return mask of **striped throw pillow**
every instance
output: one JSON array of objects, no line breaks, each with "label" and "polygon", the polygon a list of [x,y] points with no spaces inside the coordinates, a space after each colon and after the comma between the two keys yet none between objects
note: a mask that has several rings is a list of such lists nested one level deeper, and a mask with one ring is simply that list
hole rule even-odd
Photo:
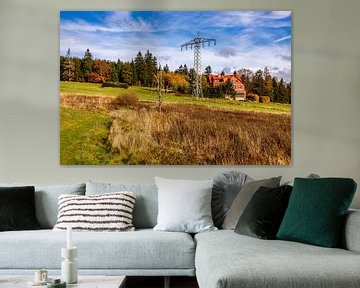
[{"label": "striped throw pillow", "polygon": [[133,192],[125,192],[106,193],[99,195],[88,196],[68,195],[64,194],[59,196],[58,201],[58,217],[57,222],[54,228],[55,231],[66,230],[68,225],[72,226],[73,231],[133,231],[134,227],[132,221],[132,213],[135,202],[135,197]]}]

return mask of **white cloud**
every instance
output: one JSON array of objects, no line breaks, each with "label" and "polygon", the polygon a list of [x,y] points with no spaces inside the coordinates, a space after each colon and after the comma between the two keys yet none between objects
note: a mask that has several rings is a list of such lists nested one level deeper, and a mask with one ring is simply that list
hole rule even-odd
[{"label": "white cloud", "polygon": [[106,16],[105,22],[107,26],[119,29],[120,31],[118,32],[125,32],[123,31],[134,32],[138,32],[151,31],[152,27],[151,23],[147,22],[142,19],[134,19],[131,15],[129,11],[113,11],[107,18]]},{"label": "white cloud", "polygon": [[126,11],[115,11],[110,14],[104,20],[104,24],[93,24],[81,19],[67,20],[61,21],[61,30],[65,31],[84,32],[108,32],[112,33],[129,32],[140,32],[149,31],[152,29],[151,24],[142,20],[136,20],[131,17],[130,12]]},{"label": "white cloud", "polygon": [[282,42],[282,41],[286,40],[291,39],[291,35],[289,35],[284,37],[283,37],[275,40],[274,43]]},{"label": "white cloud", "polygon": [[286,18],[291,16],[291,11],[273,11],[272,10],[271,15],[273,18],[274,19],[281,19]]},{"label": "white cloud", "polygon": [[281,21],[287,19],[291,15],[291,11],[225,11],[222,13],[218,13],[211,21],[218,26],[225,27],[234,26],[259,27],[271,27],[275,28],[284,27],[289,27],[291,24],[287,21]]}]

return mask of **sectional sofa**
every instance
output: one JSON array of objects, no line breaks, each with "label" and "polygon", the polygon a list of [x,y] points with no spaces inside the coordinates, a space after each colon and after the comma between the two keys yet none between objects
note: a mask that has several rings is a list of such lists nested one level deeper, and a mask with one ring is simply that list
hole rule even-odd
[{"label": "sectional sofa", "polygon": [[[35,194],[36,214],[42,229],[26,231],[10,231],[0,232],[0,275],[33,273],[35,269],[44,268],[49,270],[49,276],[59,274],[61,262],[60,249],[66,245],[66,233],[52,231],[57,219],[57,199],[60,194],[91,195],[107,192],[126,191],[133,191],[136,196],[136,201],[133,213],[133,223],[137,230],[130,232],[73,232],[73,242],[78,248],[78,258],[79,274],[95,274],[141,276],[172,276],[196,276],[200,288],[271,287],[279,288],[322,287],[360,287],[360,211],[353,210],[348,213],[344,227],[342,247],[336,248],[325,248],[293,242],[276,240],[263,240],[237,234],[230,230],[222,230],[199,233],[195,235],[181,232],[172,232],[152,231],[157,222],[158,201],[156,185],[104,183],[89,182],[85,184],[67,185],[35,185]],[[0,186],[13,186],[13,184],[0,184]],[[165,286],[169,286],[169,281],[165,281]]]}]

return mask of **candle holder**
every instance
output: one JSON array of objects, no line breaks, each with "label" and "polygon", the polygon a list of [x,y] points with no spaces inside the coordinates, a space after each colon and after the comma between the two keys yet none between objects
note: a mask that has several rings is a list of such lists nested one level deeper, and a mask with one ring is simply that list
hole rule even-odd
[{"label": "candle holder", "polygon": [[78,254],[78,250],[77,247],[73,247],[69,248],[61,248],[61,255],[64,259],[61,264],[61,279],[67,283],[68,284],[78,283],[77,282],[78,274],[77,263],[75,260],[75,256],[76,258]]}]

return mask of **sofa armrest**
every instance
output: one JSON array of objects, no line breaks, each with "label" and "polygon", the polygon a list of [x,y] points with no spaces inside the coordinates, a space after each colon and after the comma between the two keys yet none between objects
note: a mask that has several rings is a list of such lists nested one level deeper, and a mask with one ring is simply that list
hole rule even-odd
[{"label": "sofa armrest", "polygon": [[343,248],[347,249],[347,250],[355,252],[360,253],[360,210],[349,210],[345,220],[343,232],[343,242],[342,244]]}]

